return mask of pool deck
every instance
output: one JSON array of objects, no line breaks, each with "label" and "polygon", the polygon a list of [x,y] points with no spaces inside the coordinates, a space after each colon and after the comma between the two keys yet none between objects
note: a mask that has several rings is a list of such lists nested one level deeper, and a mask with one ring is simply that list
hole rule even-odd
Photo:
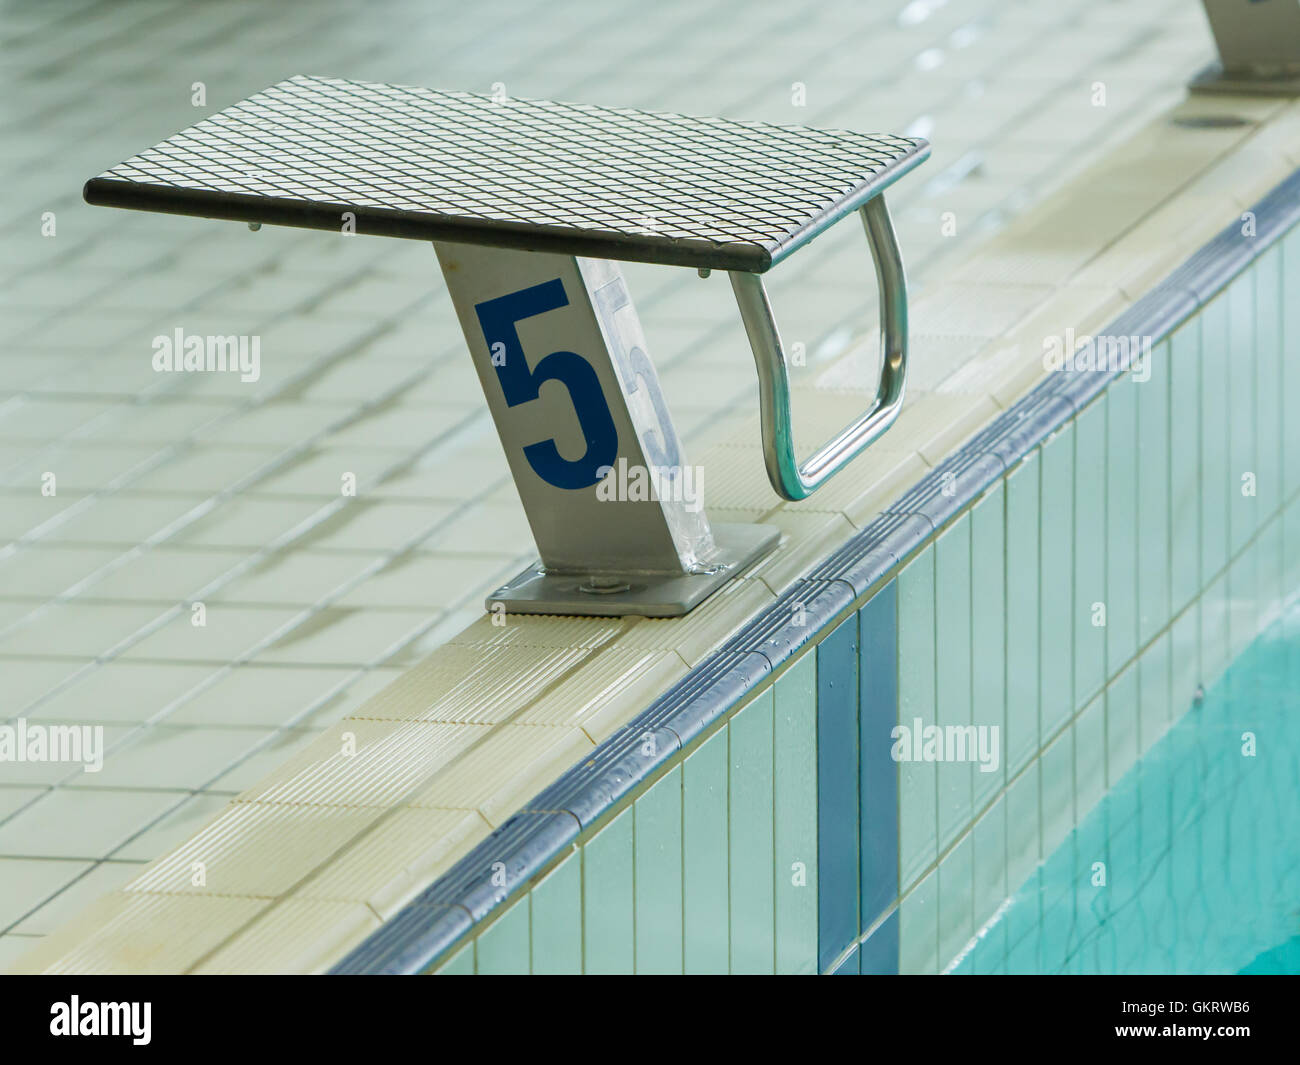
[{"label": "pool deck", "polygon": [[[0,658],[7,720],[104,724],[110,747],[97,777],[55,766],[0,766],[0,868],[6,872],[0,962],[24,971],[323,971],[548,783],[591,750],[1042,377],[1045,337],[1098,330],[1300,165],[1300,104],[1225,98],[1179,100],[1211,47],[1199,10],[1188,4],[1014,6],[966,3],[889,8],[852,36],[827,32],[848,5],[760,8],[723,63],[716,44],[736,5],[662,4],[634,42],[611,20],[593,32],[602,45],[575,57],[563,44],[581,20],[539,10],[492,53],[512,93],[750,118],[914,132],[935,142],[934,159],[891,195],[912,286],[913,374],[905,411],[887,438],[807,503],[781,504],[768,485],[759,448],[754,371],[725,281],[652,266],[626,270],[691,461],[704,466],[710,518],[775,523],[786,533],[779,551],[682,621],[483,617],[481,597],[532,558],[531,541],[429,248],[90,209],[78,201],[80,182],[107,163],[305,64],[327,73],[482,90],[486,28],[464,13],[441,25],[445,63],[416,59],[431,33],[412,4],[379,27],[324,4],[333,52],[297,29],[302,13],[221,5],[181,18],[166,5],[112,12],[98,4],[52,33],[32,23],[33,46],[6,77],[39,80],[51,91],[43,119],[14,125],[12,259],[0,280],[11,329],[0,387],[0,444],[6,454],[0,557]],[[773,274],[773,304],[811,356],[796,393],[802,425],[840,425],[870,400],[856,383],[875,378],[870,322],[851,317],[872,285],[859,232],[843,226]],[[175,329],[261,335],[264,372],[257,383],[152,373],[148,338]],[[196,48],[212,66],[210,107],[196,111],[170,81],[190,82]],[[862,38],[896,63],[860,85]],[[132,55],[154,47],[163,58],[146,78],[122,81]],[[77,96],[106,81],[129,95],[78,108]],[[671,64],[652,42],[701,37],[711,49],[674,48]],[[80,55],[109,23],[120,28],[119,46]],[[55,211],[58,237],[34,239],[32,217]],[[58,472],[57,497],[32,489],[46,470]],[[339,496],[341,473],[358,473],[359,496]],[[809,106],[792,107],[790,84],[803,80]],[[192,626],[192,603],[204,602],[209,624]],[[238,44],[250,34],[266,47],[250,56]],[[156,109],[165,86],[177,114]]]}]

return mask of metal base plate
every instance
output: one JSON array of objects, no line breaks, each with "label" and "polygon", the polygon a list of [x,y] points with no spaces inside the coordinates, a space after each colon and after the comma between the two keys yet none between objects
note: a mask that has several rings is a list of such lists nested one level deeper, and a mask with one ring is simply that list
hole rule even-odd
[{"label": "metal base plate", "polygon": [[546,574],[539,560],[486,599],[488,611],[502,603],[507,613],[614,617],[632,615],[657,618],[676,617],[684,615],[772,549],[780,539],[780,529],[768,525],[720,523],[712,526],[718,553],[715,573],[665,576],[634,574],[623,576],[624,590],[605,592],[582,591],[589,578],[578,574]]},{"label": "metal base plate", "polygon": [[1241,73],[1226,74],[1220,64],[1216,62],[1203,69],[1189,82],[1189,90],[1198,93],[1212,93],[1280,97],[1300,97],[1300,77],[1290,76],[1264,77]]}]

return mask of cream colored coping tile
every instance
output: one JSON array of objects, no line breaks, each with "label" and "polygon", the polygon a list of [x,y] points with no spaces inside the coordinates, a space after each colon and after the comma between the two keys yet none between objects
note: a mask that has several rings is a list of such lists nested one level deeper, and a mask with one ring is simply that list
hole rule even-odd
[{"label": "cream colored coping tile", "polygon": [[512,721],[519,725],[577,727],[583,729],[594,742],[600,742],[621,723],[626,706],[638,703],[644,706],[688,671],[686,663],[675,650],[654,650],[619,643],[603,650],[538,698]]},{"label": "cream colored coping tile", "polygon": [[448,642],[449,646],[467,647],[501,645],[528,646],[547,649],[584,648],[600,647],[635,622],[621,619],[564,617],[535,615],[507,615],[504,624],[485,613]]},{"label": "cream colored coping tile", "polygon": [[763,580],[743,576],[725,585],[682,619],[642,619],[628,629],[618,642],[618,646],[674,651],[690,666],[695,666],[737,629],[776,598]]},{"label": "cream colored coping tile", "polygon": [[[683,620],[510,618],[500,627],[485,615],[252,793],[298,799],[301,804],[237,801],[190,841],[144,870],[127,891],[109,896],[19,962],[24,969],[243,967],[322,969],[366,935],[375,913],[388,912],[413,890],[414,867],[436,876],[488,830],[477,803],[500,818],[559,774],[590,739],[581,730],[520,722],[550,720],[564,686],[598,704],[602,732],[632,718],[678,670],[673,655],[693,666],[774,596],[762,575],[737,579]],[[835,513],[858,525],[1043,376],[1042,337],[1067,327],[1093,330],[1129,303],[1144,280],[1177,267],[1188,245],[1165,240],[1165,264],[1141,256],[1134,233],[1147,226],[1150,236],[1179,230],[1179,214],[1209,237],[1226,223],[1224,181],[1243,181],[1225,199],[1253,201],[1292,169],[1286,155],[1261,149],[1277,143],[1267,125],[1190,131],[1170,124],[1167,115],[1017,221],[987,246],[984,267],[973,259],[955,267],[974,295],[990,284],[1039,285],[1043,299],[1037,307],[1013,300],[989,320],[1019,316],[983,345],[975,335],[971,362],[934,391],[914,393],[883,449],[873,448],[837,483],[815,497],[822,509],[776,501],[758,461],[756,426],[738,421],[734,443],[716,443],[707,451],[714,507],[753,515]],[[533,667],[550,671],[517,695],[518,706],[501,716],[474,708],[499,696],[488,677],[502,670],[503,654],[528,649],[541,652]],[[428,799],[477,804],[450,811],[443,841],[412,857],[414,826]],[[1296,121],[1296,108],[1225,99],[1180,104],[1180,114],[1282,115],[1289,129]],[[848,529],[834,520],[800,539],[791,534],[767,568],[778,573],[786,554],[821,553]],[[841,424],[846,408],[861,409],[863,392],[813,389],[814,424]],[[1119,195],[1098,194],[1098,175],[1119,158],[1134,166]],[[1126,291],[1099,266],[1092,285],[1075,285],[1071,278],[1112,248]],[[344,769],[337,744],[345,730],[354,729],[371,759]],[[602,684],[601,663],[657,677],[645,685]],[[460,717],[499,724],[461,725],[443,735],[432,718],[440,699]],[[1213,170],[1216,159],[1255,136],[1261,139],[1244,170],[1229,162]],[[1177,165],[1143,167],[1136,161],[1166,149],[1181,154]],[[516,749],[525,765],[494,762],[486,755]],[[208,886],[191,885],[195,861],[207,862]],[[251,925],[266,898],[291,896]],[[338,804],[399,802],[395,808]],[[472,674],[463,687],[456,682],[457,668]],[[309,898],[315,890],[352,898]],[[638,652],[659,653],[649,668]],[[852,500],[827,511],[829,498]]]},{"label": "cream colored coping tile", "polygon": [[344,850],[385,815],[385,807],[321,806],[252,802],[241,799],[232,802],[195,835],[175,849],[152,862],[123,886],[126,893],[239,896],[269,900],[286,894]]},{"label": "cream colored coping tile", "polygon": [[491,725],[444,722],[379,720],[350,717],[339,722],[259,784],[240,797],[251,802],[344,806],[386,807],[404,801],[413,789],[491,732]]},{"label": "cream colored coping tile", "polygon": [[[593,653],[588,647],[551,648],[502,642],[494,644],[448,644],[418,664],[355,712],[356,719],[465,722],[490,724],[506,720],[573,671]],[[520,619],[507,618],[507,628]]]},{"label": "cream colored coping tile", "polygon": [[449,868],[458,857],[489,834],[492,827],[479,812],[454,809],[398,807],[394,809],[333,862],[305,882],[295,897],[367,904],[380,919],[387,919]]},{"label": "cream colored coping tile", "polygon": [[232,941],[189,970],[196,975],[231,974],[324,973],[352,945],[380,926],[380,921],[371,909],[361,904],[302,898],[286,900],[267,909]]},{"label": "cream colored coping tile", "polygon": [[214,895],[165,895],[116,891],[96,901],[79,916],[46,937],[7,971],[18,973],[81,974],[172,974],[184,972],[195,960],[216,947],[268,905],[264,899],[226,897]]},{"label": "cream colored coping tile", "polygon": [[747,572],[747,576],[762,580],[774,595],[778,595],[808,570],[811,566],[850,538],[855,529],[845,516],[837,511],[802,509],[786,506],[765,515],[737,510],[718,512],[710,509],[710,520],[732,522],[758,521],[781,528],[782,540],[779,550],[761,560]]},{"label": "cream colored coping tile", "polygon": [[[509,724],[494,730],[492,734],[411,798],[408,804],[416,808],[475,809],[492,828],[498,826],[571,766],[577,763],[594,749],[595,743],[581,728],[540,725]],[[516,772],[503,779],[500,768],[509,765]]]}]

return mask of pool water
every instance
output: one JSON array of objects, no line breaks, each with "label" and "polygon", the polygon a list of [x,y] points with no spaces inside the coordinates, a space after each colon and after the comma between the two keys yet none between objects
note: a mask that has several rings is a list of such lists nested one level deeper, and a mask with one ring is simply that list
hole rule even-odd
[{"label": "pool water", "polygon": [[1293,602],[1286,612],[1231,665],[1224,675],[1104,797],[1017,892],[952,971],[959,973],[1300,973],[1300,602]]}]

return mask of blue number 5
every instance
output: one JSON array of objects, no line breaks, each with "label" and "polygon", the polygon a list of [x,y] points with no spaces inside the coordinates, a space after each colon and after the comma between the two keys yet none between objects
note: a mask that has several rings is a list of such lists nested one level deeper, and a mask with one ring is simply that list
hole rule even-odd
[{"label": "blue number 5", "polygon": [[598,470],[615,464],[618,453],[617,430],[594,367],[571,351],[552,351],[530,371],[516,327],[519,321],[569,305],[562,282],[559,278],[475,305],[475,309],[490,353],[498,343],[506,353],[503,361],[495,367],[507,405],[512,407],[538,399],[542,382],[555,379],[567,388],[587,445],[586,453],[577,460],[564,460],[551,438],[525,446],[523,451],[532,468],[545,482],[563,489],[583,489],[599,482]]}]

